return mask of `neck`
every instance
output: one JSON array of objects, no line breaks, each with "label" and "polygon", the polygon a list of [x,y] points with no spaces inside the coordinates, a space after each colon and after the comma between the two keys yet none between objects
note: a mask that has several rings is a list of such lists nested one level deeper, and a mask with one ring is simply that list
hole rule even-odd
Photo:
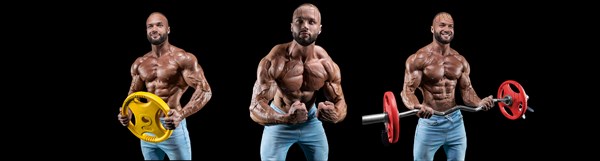
[{"label": "neck", "polygon": [[445,54],[447,53],[451,50],[450,45],[450,43],[444,44],[438,41],[433,41],[431,44],[431,50],[437,51],[441,51],[439,52],[443,55],[447,55]]},{"label": "neck", "polygon": [[314,53],[315,44],[313,43],[307,46],[303,46],[298,43],[295,41],[293,41],[290,45],[290,56],[293,58],[299,58],[306,59],[306,58]]},{"label": "neck", "polygon": [[169,53],[171,51],[171,47],[170,43],[169,43],[166,41],[161,44],[156,45],[152,45],[152,52],[156,54],[156,56],[161,57],[159,56],[166,54],[164,53]]}]

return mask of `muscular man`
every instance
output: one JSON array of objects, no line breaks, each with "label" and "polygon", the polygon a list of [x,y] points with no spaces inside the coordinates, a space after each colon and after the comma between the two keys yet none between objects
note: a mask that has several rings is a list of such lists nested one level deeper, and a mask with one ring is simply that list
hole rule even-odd
[{"label": "muscular man", "polygon": [[[252,99],[249,109],[251,119],[264,127],[260,150],[261,160],[284,161],[288,151],[294,143],[298,143],[308,160],[327,160],[329,148],[326,135],[321,121],[335,123],[342,121],[346,116],[347,109],[341,85],[341,76],[339,67],[322,47],[314,44],[321,31],[321,15],[317,7],[311,4],[302,4],[294,11],[291,24],[291,30],[293,38],[291,42],[276,45],[271,50],[259,63],[257,73],[257,79],[254,85]],[[316,103],[319,89],[323,91],[326,101]]]},{"label": "muscular man", "polygon": [[[153,93],[161,98],[167,103],[170,108],[166,118],[161,113],[161,120],[166,129],[173,130],[171,137],[162,142],[156,143],[148,142],[141,140],[141,146],[143,157],[147,160],[163,160],[166,154],[170,160],[191,160],[191,145],[186,123],[186,118],[196,113],[204,107],[211,98],[212,94],[211,88],[205,78],[203,70],[197,61],[195,55],[170,44],[168,40],[170,31],[170,27],[167,19],[162,13],[154,12],[147,18],[146,25],[147,38],[151,44],[151,51],[136,59],[131,67],[132,82],[129,90],[129,94],[139,91],[145,91]],[[188,103],[183,106],[180,103],[180,98],[190,86],[195,90]],[[120,122],[123,126],[127,126],[132,115],[124,116],[119,113],[118,118]]]},{"label": "muscular man", "polygon": [[[409,56],[405,63],[406,68],[403,89],[400,94],[404,105],[409,109],[420,109],[417,114],[419,118],[415,134],[413,151],[414,161],[431,161],[439,147],[442,145],[449,160],[456,160],[461,161],[465,160],[465,156],[467,144],[466,135],[461,112],[462,111],[458,110],[445,116],[432,115],[433,111],[445,111],[455,106],[455,90],[457,86],[460,91],[463,101],[467,106],[482,106],[485,111],[495,106],[491,95],[482,99],[480,99],[473,88],[469,77],[470,71],[470,66],[466,59],[449,46],[454,36],[454,24],[453,19],[449,13],[441,12],[435,16],[431,27],[431,31],[433,35],[433,42],[420,49],[415,53]],[[415,93],[415,89],[419,89],[423,95],[423,100],[421,104]]]}]

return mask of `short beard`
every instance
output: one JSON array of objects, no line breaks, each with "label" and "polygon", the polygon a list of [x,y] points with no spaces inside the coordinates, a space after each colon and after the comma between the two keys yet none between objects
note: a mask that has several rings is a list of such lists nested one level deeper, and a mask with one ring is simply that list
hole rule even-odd
[{"label": "short beard", "polygon": [[446,40],[445,40],[442,38],[440,33],[436,33],[435,35],[434,33],[434,38],[439,42],[443,44],[448,44],[453,40],[454,36],[450,36],[450,39]]},{"label": "short beard", "polygon": [[152,36],[147,35],[147,38],[151,44],[155,45],[159,45],[166,41],[167,36],[160,35],[159,39],[155,40],[150,37]]},{"label": "short beard", "polygon": [[300,45],[304,46],[308,46],[316,41],[317,37],[318,36],[312,36],[312,35],[310,36],[306,39],[304,39],[300,38],[299,33],[293,33],[293,37],[295,41],[299,43]]}]

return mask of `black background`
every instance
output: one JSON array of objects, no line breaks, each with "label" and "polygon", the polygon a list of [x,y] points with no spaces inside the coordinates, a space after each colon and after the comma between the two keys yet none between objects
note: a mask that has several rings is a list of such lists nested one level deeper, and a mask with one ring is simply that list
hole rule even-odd
[{"label": "black background", "polygon": [[[49,142],[34,147],[39,152],[54,151],[57,144],[65,146],[54,156],[65,158],[86,158],[142,160],[139,140],[117,121],[118,108],[126,97],[131,80],[129,68],[134,60],[150,50],[144,27],[147,16],[154,11],[164,12],[171,26],[170,40],[172,44],[196,55],[213,90],[213,97],[204,109],[187,119],[192,142],[193,159],[198,160],[220,160],[234,158],[245,160],[260,160],[259,151],[262,127],[250,119],[248,110],[258,62],[274,45],[291,41],[290,25],[293,9],[305,2],[315,3],[321,10],[323,30],[316,43],[325,48],[341,69],[343,87],[348,107],[347,119],[339,124],[324,124],[330,144],[329,160],[346,160],[360,158],[371,160],[412,160],[412,145],[417,116],[401,118],[400,142],[387,146],[383,145],[379,136],[384,124],[361,125],[361,116],[382,113],[383,92],[392,91],[398,99],[399,111],[405,111],[399,98],[404,76],[404,62],[408,56],[432,41],[431,22],[437,12],[446,11],[452,14],[455,24],[455,38],[451,45],[470,62],[472,84],[480,97],[496,94],[501,83],[507,80],[515,80],[523,86],[530,98],[529,105],[537,111],[527,114],[527,119],[507,120],[498,109],[475,113],[463,112],[468,139],[467,160],[531,160],[548,157],[569,156],[575,142],[564,140],[571,137],[571,126],[559,111],[567,97],[578,93],[561,90],[572,85],[559,75],[580,75],[571,70],[571,54],[582,54],[574,49],[567,52],[567,44],[576,41],[578,23],[587,20],[576,16],[584,11],[563,3],[527,4],[504,1],[427,1],[423,2],[367,1],[293,1],[217,1],[213,2],[153,1],[132,2],[102,1],[85,1],[69,3],[47,2],[28,5],[36,7],[21,10],[28,16],[9,18],[16,29],[26,25],[29,32],[21,33],[14,46],[31,52],[23,56],[36,55],[36,72],[6,71],[21,76],[33,76],[25,86],[31,86],[39,92],[49,92],[54,108],[38,108],[44,117],[56,112],[51,118],[58,120],[59,126],[43,133],[50,136],[40,139]],[[305,160],[301,150],[294,145],[288,154],[288,160]],[[184,105],[193,91],[191,87],[181,100]],[[445,160],[443,150],[439,149],[436,160]],[[42,120],[36,120],[36,127],[46,126]],[[579,68],[589,69],[590,64],[582,63]],[[50,85],[40,88],[40,81]],[[561,68],[568,72],[556,72]]]}]

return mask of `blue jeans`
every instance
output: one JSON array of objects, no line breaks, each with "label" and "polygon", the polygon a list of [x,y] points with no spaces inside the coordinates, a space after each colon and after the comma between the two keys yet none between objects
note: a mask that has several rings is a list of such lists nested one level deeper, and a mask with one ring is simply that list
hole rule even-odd
[{"label": "blue jeans", "polygon": [[[310,161],[324,161],[328,160],[328,152],[329,150],[327,138],[321,121],[316,118],[316,107],[313,103],[313,107],[308,112],[308,120],[303,123],[293,125],[281,124],[264,126],[260,149],[261,161],[285,161],[289,148],[296,142],[304,152],[306,159]],[[282,111],[271,103],[271,107],[279,113],[283,114],[287,113]]]},{"label": "blue jeans", "polygon": [[443,146],[448,161],[464,161],[467,147],[467,139],[462,115],[460,109],[454,112],[445,116],[434,115],[428,119],[419,118],[414,139],[413,156],[415,161],[432,161],[437,150],[442,146]]},{"label": "blue jeans", "polygon": [[[191,160],[191,146],[189,134],[186,123],[186,119],[183,119],[180,123],[178,127],[174,130],[171,135],[167,140],[157,143],[147,142],[141,139],[141,147],[143,155],[145,160],[164,160],[166,154],[170,160]],[[164,121],[162,118],[161,121],[164,125]]]}]

